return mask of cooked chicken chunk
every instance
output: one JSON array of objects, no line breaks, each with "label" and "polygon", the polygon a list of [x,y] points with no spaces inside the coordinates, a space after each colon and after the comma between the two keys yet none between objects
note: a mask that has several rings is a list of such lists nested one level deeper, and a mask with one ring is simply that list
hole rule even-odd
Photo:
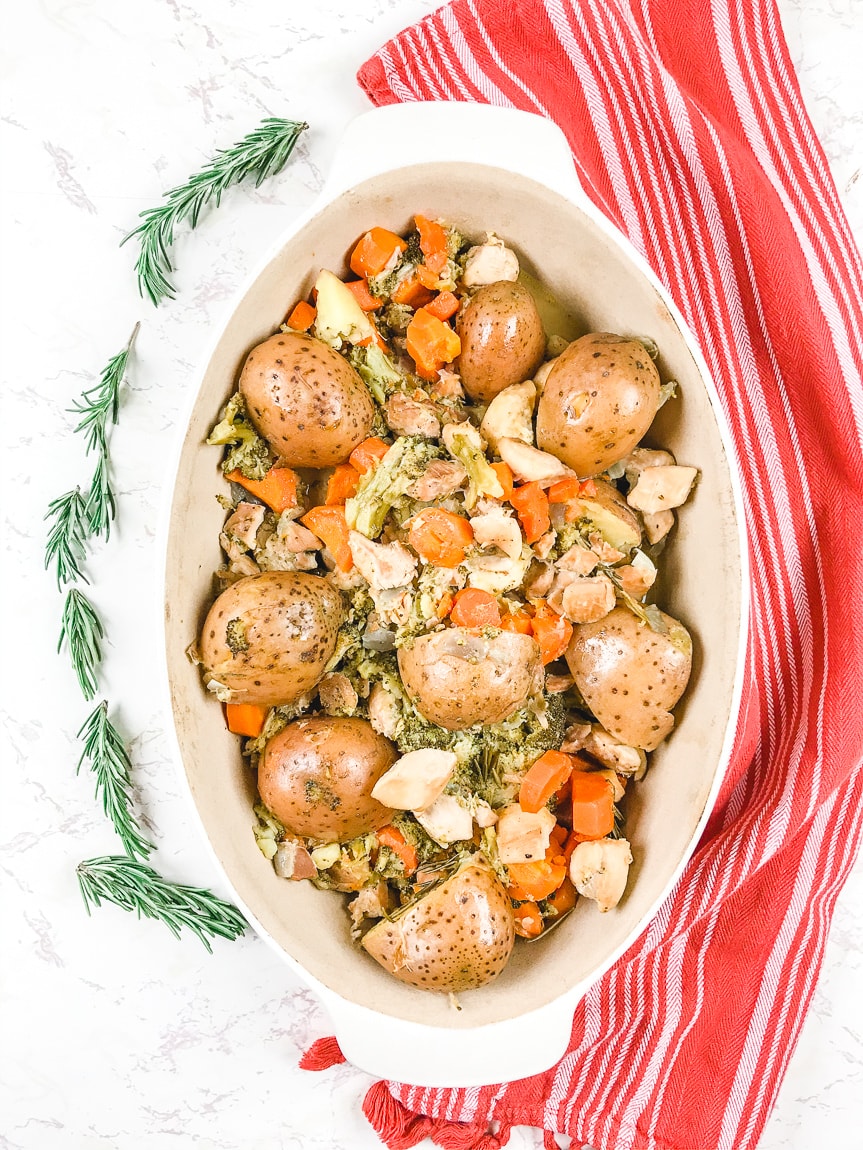
[{"label": "cooked chicken chunk", "polygon": [[499,440],[498,451],[502,459],[511,469],[515,478],[521,482],[544,482],[576,474],[554,456],[515,439],[504,437]]},{"label": "cooked chicken chunk", "polygon": [[471,247],[467,254],[462,281],[465,286],[477,287],[505,280],[512,282],[518,280],[519,266],[517,256],[495,234],[489,232],[485,244]]},{"label": "cooked chicken chunk", "polygon": [[497,452],[499,441],[503,438],[510,438],[530,445],[534,443],[533,414],[537,394],[536,385],[530,380],[505,387],[492,400],[481,423],[481,431],[492,450]]},{"label": "cooked chicken chunk", "polygon": [[377,543],[368,539],[359,532],[351,531],[349,535],[349,544],[354,563],[373,589],[388,589],[404,587],[412,582],[416,570],[416,559],[405,546],[397,542],[385,544]]},{"label": "cooked chicken chunk", "polygon": [[696,468],[673,465],[649,467],[641,472],[635,485],[627,496],[627,503],[635,509],[652,514],[660,511],[673,509],[683,504],[688,497],[698,472]]},{"label": "cooked chicken chunk", "polygon": [[614,608],[616,601],[614,584],[603,573],[596,576],[586,576],[575,580],[563,589],[561,600],[562,612],[567,619],[576,624],[594,622],[604,617]]},{"label": "cooked chicken chunk", "polygon": [[399,435],[418,435],[436,439],[440,434],[440,423],[431,404],[407,396],[401,393],[394,393],[387,401],[385,408],[385,419],[391,430]]},{"label": "cooked chicken chunk", "polygon": [[393,739],[397,734],[400,717],[400,709],[398,701],[379,681],[373,685],[368,699],[369,722],[375,731],[387,738]]},{"label": "cooked chicken chunk", "polygon": [[512,559],[517,559],[521,556],[523,543],[521,529],[517,520],[498,506],[487,513],[474,516],[470,521],[475,541],[481,546],[486,547],[495,546]]},{"label": "cooked chicken chunk", "polygon": [[606,912],[617,905],[625,890],[629,866],[633,861],[629,842],[623,838],[595,840],[578,844],[573,852],[570,862],[570,876],[579,893],[596,901],[601,912]]},{"label": "cooked chicken chunk", "polygon": [[433,460],[420,477],[408,488],[407,495],[421,501],[431,501],[445,498],[461,487],[466,480],[467,474],[462,464],[454,460]]}]

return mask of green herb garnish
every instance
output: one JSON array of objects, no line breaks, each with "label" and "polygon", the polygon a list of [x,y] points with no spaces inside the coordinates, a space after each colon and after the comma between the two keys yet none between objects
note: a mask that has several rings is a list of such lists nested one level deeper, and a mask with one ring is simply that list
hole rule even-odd
[{"label": "green herb garnish", "polygon": [[47,537],[45,555],[45,568],[55,561],[58,590],[65,584],[81,580],[88,582],[81,569],[85,554],[85,541],[88,534],[88,528],[85,501],[78,486],[50,503],[44,519],[53,517],[54,521]]},{"label": "green herb garnish", "polygon": [[96,858],[79,863],[77,869],[78,882],[88,912],[105,901],[142,916],[163,922],[177,938],[184,927],[196,935],[211,953],[210,937],[237,938],[244,933],[246,922],[236,908],[205,889],[167,882],[149,865],[121,855]]},{"label": "green herb garnish", "polygon": [[104,635],[102,624],[92,605],[81,592],[73,588],[67,593],[62,616],[58,652],[66,642],[78,681],[85,699],[91,700],[96,692],[96,673],[101,661],[101,651],[100,642]]},{"label": "green herb garnish", "polygon": [[197,225],[202,209],[211,201],[218,205],[225,190],[251,176],[255,176],[255,187],[282,169],[292,153],[301,133],[308,128],[308,124],[280,118],[267,118],[258,128],[228,149],[218,151],[215,157],[185,182],[165,194],[163,204],[139,213],[143,222],[123,239],[123,244],[134,237],[139,237],[140,251],[136,264],[139,292],[157,306],[165,298],[174,299],[175,289],[168,277],[174,268],[169,257],[176,226],[187,220],[193,230]]},{"label": "green herb garnish", "polygon": [[129,856],[148,857],[154,846],[144,838],[131,806],[130,780],[131,764],[123,739],[108,717],[108,704],[103,700],[91,714],[78,732],[78,737],[84,739],[84,749],[78,764],[78,771],[87,759],[95,775],[97,796],[101,797],[103,809],[111,821]]}]

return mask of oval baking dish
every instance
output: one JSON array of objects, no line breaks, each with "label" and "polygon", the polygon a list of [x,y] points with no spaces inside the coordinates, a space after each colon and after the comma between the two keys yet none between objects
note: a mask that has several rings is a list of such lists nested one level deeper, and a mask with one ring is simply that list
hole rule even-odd
[{"label": "oval baking dish", "polygon": [[[695,342],[669,298],[638,254],[602,217],[579,189],[565,138],[550,122],[524,113],[476,105],[402,105],[367,113],[350,126],[321,199],[277,244],[235,306],[202,373],[180,449],[166,529],[164,608],[167,673],[180,762],[203,832],[241,908],[257,931],[325,1001],[348,1060],[375,1074],[425,1085],[472,1085],[519,1078],[544,1070],[561,1056],[569,1038],[573,1006],[589,986],[629,947],[655,914],[693,851],[717,793],[733,740],[743,672],[748,580],[740,488],[719,401]],[[605,916],[585,898],[546,940],[518,945],[502,975],[484,989],[465,993],[457,1011],[445,995],[422,992],[395,981],[352,942],[342,900],[307,883],[280,880],[257,847],[252,829],[255,780],[185,650],[197,635],[212,597],[212,575],[221,562],[218,540],[224,514],[215,497],[225,487],[219,468],[221,450],[204,442],[251,348],[277,330],[291,301],[306,297],[321,267],[344,273],[346,254],[359,235],[375,224],[403,234],[416,211],[445,220],[473,239],[492,229],[515,248],[525,269],[547,286],[572,320],[570,337],[585,331],[613,331],[649,337],[659,346],[661,377],[679,381],[680,397],[661,410],[648,437],[700,469],[700,485],[682,513],[665,564],[659,600],[694,636],[693,674],[671,737],[653,753],[651,769],[627,801],[627,829],[635,860],[625,898]]]}]

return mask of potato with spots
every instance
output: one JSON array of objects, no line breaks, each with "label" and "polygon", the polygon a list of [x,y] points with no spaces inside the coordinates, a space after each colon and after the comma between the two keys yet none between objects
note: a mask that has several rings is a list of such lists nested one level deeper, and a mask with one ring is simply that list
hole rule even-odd
[{"label": "potato with spots", "polygon": [[645,346],[636,340],[609,333],[593,333],[574,340],[554,362],[537,408],[536,439],[538,447],[558,457],[583,479],[599,474],[626,456],[647,432],[658,408],[660,396],[660,376]]},{"label": "potato with spots", "polygon": [[398,667],[405,689],[419,711],[426,719],[448,730],[462,730],[477,724],[494,724],[506,719],[540,689],[542,678],[541,651],[532,636],[503,631],[490,640],[469,629],[451,627],[446,630],[417,638],[410,647],[404,646],[398,650]]},{"label": "potato with spots", "polygon": [[546,340],[541,320],[534,300],[529,291],[517,282],[499,281],[480,288],[471,298],[458,319],[457,331],[461,341],[461,353],[456,363],[464,390],[473,400],[487,403],[508,386],[528,380],[544,358]]},{"label": "potato with spots", "polygon": [[514,918],[512,906],[505,890],[484,858],[477,854],[468,859],[455,874],[394,919],[381,921],[364,936],[362,946],[382,967],[401,981],[423,989],[454,993],[481,987],[495,979],[506,965],[514,944]]},{"label": "potato with spots", "polygon": [[666,630],[661,633],[643,622],[626,607],[617,607],[600,620],[576,626],[565,657],[576,685],[599,723],[621,743],[648,751],[655,749],[674,727],[674,717],[670,712],[685,690],[690,676],[692,659],[692,641],[686,627],[660,610],[658,618]]},{"label": "potato with spots", "polygon": [[357,445],[370,435],[374,420],[374,405],[366,386],[349,362],[326,344],[306,334],[290,331],[272,336],[251,351],[242,370],[239,385],[248,416],[258,433],[268,441],[276,454],[292,467],[324,468],[343,463]]},{"label": "potato with spots", "polygon": [[315,687],[335,649],[338,630],[344,618],[344,604],[340,592],[320,576],[297,572],[271,571],[239,579],[219,596],[208,613],[200,636],[199,651],[205,682],[222,702],[269,706],[290,703]]},{"label": "potato with spots", "polygon": [[258,787],[263,802],[291,833],[320,842],[343,842],[377,829],[391,821],[392,810],[371,797],[372,787],[399,757],[395,747],[362,719],[322,717],[296,720],[267,742],[258,767]]}]

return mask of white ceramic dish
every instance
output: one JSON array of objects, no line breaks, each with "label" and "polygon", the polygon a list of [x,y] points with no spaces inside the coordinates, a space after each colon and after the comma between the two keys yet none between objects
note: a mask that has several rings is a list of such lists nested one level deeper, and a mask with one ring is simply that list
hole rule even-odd
[{"label": "white ceramic dish", "polygon": [[[180,766],[207,842],[245,915],[256,930],[322,998],[347,1059],[371,1073],[423,1085],[476,1085],[518,1078],[548,1069],[566,1050],[575,1003],[641,933],[675,883],[698,840],[718,791],[733,741],[744,667],[748,579],[740,486],[721,407],[702,356],[667,293],[638,254],[595,209],[579,187],[565,137],[551,122],[521,112],[468,104],[410,104],[368,112],[349,126],[320,201],[282,236],[240,297],[217,340],[196,388],[178,458],[166,526],[164,609],[167,672]],[[502,976],[484,989],[464,994],[459,1012],[445,998],[399,984],[349,941],[347,914],[338,895],[278,879],[256,846],[252,830],[255,782],[186,654],[212,598],[212,574],[220,563],[218,536],[224,514],[213,496],[223,488],[219,450],[203,444],[250,348],[276,330],[292,300],[306,296],[321,266],[341,273],[350,245],[373,223],[404,232],[416,211],[446,219],[474,238],[492,228],[516,248],[524,265],[552,291],[575,321],[570,332],[607,330],[652,337],[659,344],[661,376],[679,380],[682,397],[659,412],[650,438],[701,469],[700,487],[682,513],[667,557],[658,601],[691,629],[695,643],[693,675],[672,737],[654,753],[652,768],[628,798],[627,829],[635,858],[626,895],[617,910],[603,916],[585,899],[546,941],[518,945]]]}]

